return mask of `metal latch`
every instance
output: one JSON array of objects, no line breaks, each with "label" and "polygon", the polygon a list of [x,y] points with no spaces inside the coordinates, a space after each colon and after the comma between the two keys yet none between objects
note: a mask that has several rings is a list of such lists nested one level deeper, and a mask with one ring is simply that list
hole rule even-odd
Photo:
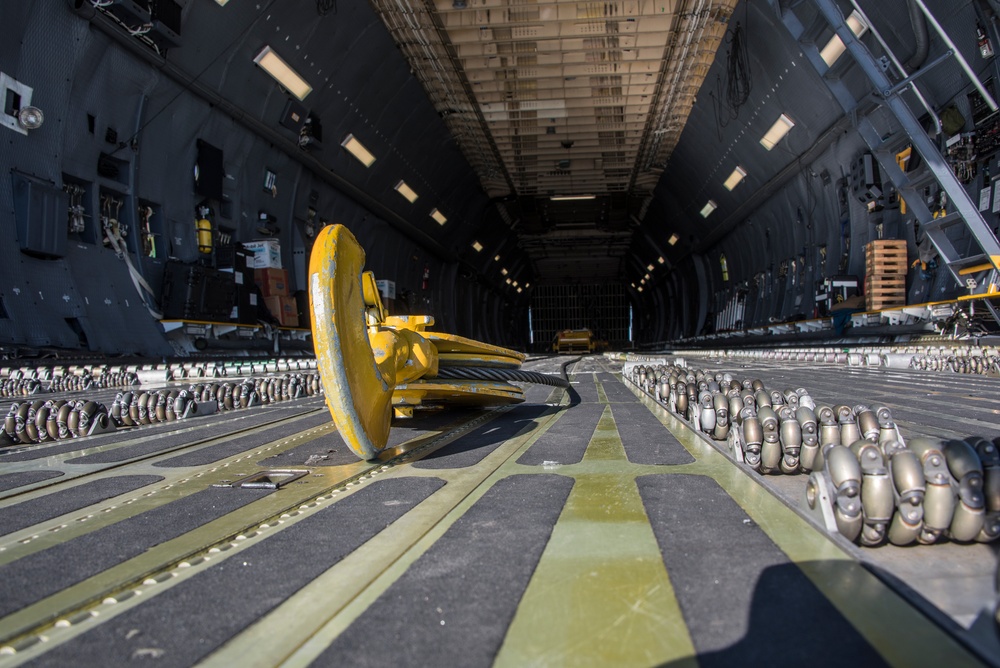
[{"label": "metal latch", "polygon": [[213,487],[223,487],[253,489],[277,489],[307,475],[309,470],[283,469],[271,469],[252,474],[231,482],[225,481],[213,485]]}]

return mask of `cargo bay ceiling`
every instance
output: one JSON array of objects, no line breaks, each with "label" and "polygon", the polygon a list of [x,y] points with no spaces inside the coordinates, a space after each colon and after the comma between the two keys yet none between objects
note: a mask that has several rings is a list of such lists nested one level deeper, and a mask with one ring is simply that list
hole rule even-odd
[{"label": "cargo bay ceiling", "polygon": [[528,257],[535,280],[540,283],[626,279],[626,255],[718,49],[736,0],[631,0],[572,2],[529,0],[371,0],[495,205]]}]

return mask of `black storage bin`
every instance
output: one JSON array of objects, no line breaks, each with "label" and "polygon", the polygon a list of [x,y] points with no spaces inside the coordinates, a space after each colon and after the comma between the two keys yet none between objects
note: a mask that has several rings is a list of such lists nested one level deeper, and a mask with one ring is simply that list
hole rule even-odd
[{"label": "black storage bin", "polygon": [[165,265],[161,301],[164,319],[177,319],[220,322],[228,322],[235,304],[236,294],[233,274],[223,272],[199,265],[190,265],[177,262],[169,262]]}]

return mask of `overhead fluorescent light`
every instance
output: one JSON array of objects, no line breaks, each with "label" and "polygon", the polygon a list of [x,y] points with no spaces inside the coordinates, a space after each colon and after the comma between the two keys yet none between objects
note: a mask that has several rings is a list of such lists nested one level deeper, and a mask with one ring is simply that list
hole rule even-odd
[{"label": "overhead fluorescent light", "polygon": [[676,244],[679,240],[679,236],[675,233],[673,233],[668,240],[668,244],[672,246]]},{"label": "overhead fluorescent light", "polygon": [[265,46],[253,60],[285,88],[301,101],[312,91],[312,87],[292,68],[272,50],[270,46]]},{"label": "overhead fluorescent light", "polygon": [[393,188],[411,203],[415,202],[418,197],[417,193],[402,180],[400,180]]},{"label": "overhead fluorescent light", "polygon": [[651,272],[654,270],[654,266],[653,264],[649,264],[648,266],[647,264],[647,271]]},{"label": "overhead fluorescent light", "polygon": [[723,184],[727,189],[731,191],[747,176],[747,172],[741,166],[737,166]]},{"label": "overhead fluorescent light", "polygon": [[435,208],[430,212],[430,216],[441,225],[443,225],[447,222],[447,218],[436,208]]},{"label": "overhead fluorescent light", "polygon": [[376,160],[375,156],[359,141],[352,134],[348,134],[340,145],[343,147],[357,159],[367,167],[370,167]]},{"label": "overhead fluorescent light", "polygon": [[[836,62],[845,51],[846,47],[840,37],[835,33],[819,53],[821,58],[830,68]],[[860,37],[866,33],[868,29],[868,25],[863,20],[859,12],[855,9],[846,20],[848,26],[856,37]]]},{"label": "overhead fluorescent light", "polygon": [[701,209],[700,214],[701,216],[706,218],[717,208],[717,204],[713,200],[709,200],[703,208]]},{"label": "overhead fluorescent light", "polygon": [[585,194],[581,195],[559,195],[551,196],[550,199],[552,201],[575,201],[592,200],[596,199],[596,195],[592,194]]},{"label": "overhead fluorescent light", "polygon": [[484,247],[477,241],[472,242],[472,246],[476,252],[481,252]]},{"label": "overhead fluorescent light", "polygon": [[[662,265],[665,263],[665,259],[661,256],[657,258],[657,262]],[[674,235],[670,238],[674,240],[670,242],[671,244],[675,243],[676,239],[675,240],[676,235]]]},{"label": "overhead fluorescent light", "polygon": [[771,127],[759,142],[769,151],[772,150],[775,146],[795,125],[794,121],[785,114],[781,114],[779,118]]}]

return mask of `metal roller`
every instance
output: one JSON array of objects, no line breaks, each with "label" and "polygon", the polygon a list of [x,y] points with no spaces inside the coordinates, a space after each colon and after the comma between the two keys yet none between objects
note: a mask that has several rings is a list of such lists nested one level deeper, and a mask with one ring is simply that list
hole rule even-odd
[{"label": "metal roller", "polygon": [[963,440],[950,440],[945,444],[944,453],[949,472],[958,483],[958,497],[948,534],[955,541],[967,542],[975,540],[982,530],[985,517],[985,504],[983,492],[983,467],[975,448]]},{"label": "metal roller", "polygon": [[863,527],[860,537],[861,545],[876,546],[884,541],[895,508],[894,488],[880,448],[873,442],[866,439],[857,441],[849,447],[858,460],[861,468],[861,498],[863,517]]},{"label": "metal roller", "polygon": [[715,440],[726,440],[730,429],[730,423],[729,402],[726,396],[721,393],[715,393],[713,397],[715,420],[712,436]]},{"label": "metal roller", "polygon": [[52,411],[54,404],[53,400],[49,400],[44,402],[42,406],[37,409],[35,416],[35,431],[39,442],[44,442],[52,439],[47,427],[49,415]]},{"label": "metal roller", "polygon": [[842,445],[834,445],[826,452],[825,473],[829,478],[834,490],[834,515],[839,532],[853,542],[857,539],[862,529],[863,519],[860,496],[861,480],[861,471],[859,462],[850,449]]},{"label": "metal roller", "polygon": [[780,465],[782,457],[782,452],[778,427],[778,417],[771,406],[762,406],[758,409],[757,416],[763,431],[763,441],[761,447],[761,454],[760,469],[762,473],[776,473],[780,471]]},{"label": "metal roller", "polygon": [[861,433],[856,421],[854,412],[851,407],[844,405],[838,405],[833,409],[840,427],[840,443],[846,446],[848,446],[861,438]]},{"label": "metal roller", "polygon": [[868,406],[855,406],[856,421],[862,438],[870,441],[877,444],[880,433],[880,426],[876,414]]},{"label": "metal roller", "polygon": [[[820,424],[819,429],[819,440],[821,449],[820,456],[829,446],[842,444],[840,427],[836,419],[836,414],[833,409],[827,406],[820,406],[815,409],[815,414]],[[821,467],[817,463],[816,468]]]},{"label": "metal roller", "polygon": [[21,405],[17,402],[13,402],[4,421],[4,431],[8,438],[15,442],[19,440],[16,435],[17,431],[16,426],[16,417]]},{"label": "metal roller", "polygon": [[54,440],[60,438],[58,416],[62,408],[67,402],[64,400],[59,400],[52,403],[47,416],[45,428],[50,440]]},{"label": "metal roller", "polygon": [[816,466],[815,462],[819,451],[819,445],[816,415],[811,408],[800,403],[795,412],[795,418],[800,427],[802,442],[799,464],[802,471],[806,473],[811,472]]},{"label": "metal roller", "polygon": [[802,443],[802,434],[800,425],[795,416],[795,408],[791,403],[782,406],[778,413],[780,420],[779,440],[782,450],[782,459],[780,463],[780,468],[783,473],[794,474],[799,472],[800,454]]},{"label": "metal roller", "polygon": [[29,444],[33,443],[27,431],[28,414],[31,409],[31,402],[26,401],[19,404],[17,411],[14,416],[14,430],[16,440],[23,444]]},{"label": "metal roller", "polygon": [[66,427],[70,437],[75,438],[80,436],[79,424],[80,422],[80,416],[79,411],[82,405],[81,401],[75,401],[68,404],[71,408],[66,417]]},{"label": "metal roller", "polygon": [[745,446],[745,462],[755,470],[759,470],[761,465],[761,455],[763,439],[763,429],[760,421],[756,415],[746,413],[750,410],[746,407],[743,412],[743,422],[742,427]]},{"label": "metal roller", "polygon": [[728,414],[730,418],[730,422],[739,425],[741,420],[740,414],[744,406],[738,390],[730,389],[727,394],[728,402]]},{"label": "metal roller", "polygon": [[698,392],[697,387],[694,383],[689,381],[686,386],[687,396],[687,414],[684,416],[690,421],[694,421],[696,413],[699,412]]},{"label": "metal roller", "polygon": [[891,411],[888,407],[879,404],[871,405],[871,410],[874,412],[879,425],[879,430],[878,443],[882,444],[888,441],[896,441],[903,442],[892,416]]},{"label": "metal roller", "polygon": [[758,407],[772,407],[771,396],[761,387],[761,389],[756,390],[754,394],[754,400]]},{"label": "metal roller", "polygon": [[712,393],[707,389],[701,391],[699,395],[699,423],[701,431],[708,433],[713,433],[716,423],[716,415]]},{"label": "metal roller", "polygon": [[996,443],[980,438],[973,442],[983,467],[984,485],[983,484],[984,496],[987,512],[1000,512],[1000,450]]},{"label": "metal roller", "polygon": [[952,484],[952,479],[947,467],[946,461],[939,442],[926,438],[915,438],[910,441],[909,446],[919,459],[923,467],[926,486],[924,501],[924,526],[917,540],[923,544],[933,544],[949,529],[956,504],[956,497]]},{"label": "metal roller", "polygon": [[678,382],[675,386],[674,392],[673,394],[675,406],[674,411],[683,417],[687,414],[688,398],[686,384],[682,382]]}]

